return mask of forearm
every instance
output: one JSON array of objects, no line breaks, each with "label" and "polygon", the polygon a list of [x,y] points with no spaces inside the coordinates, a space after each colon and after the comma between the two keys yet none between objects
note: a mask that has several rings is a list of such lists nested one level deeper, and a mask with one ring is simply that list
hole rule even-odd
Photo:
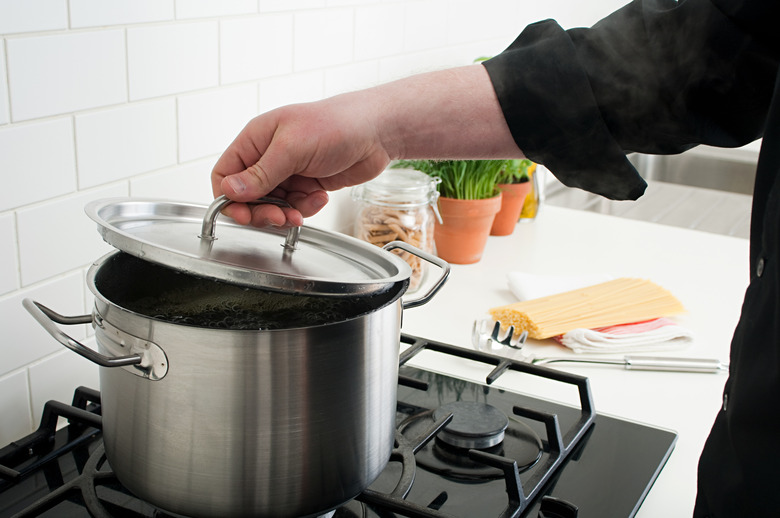
[{"label": "forearm", "polygon": [[371,97],[369,103],[376,106],[376,121],[379,137],[391,159],[465,159],[520,158],[524,157],[511,135],[487,72],[481,64],[421,74],[372,88],[360,94]]},{"label": "forearm", "polygon": [[380,174],[392,159],[455,159],[524,158],[508,128],[490,80],[483,66],[474,65],[456,69],[422,74],[368,89],[344,94],[315,102],[286,106],[261,115],[249,122],[216,163],[211,177],[215,196],[223,194],[238,202],[249,201],[271,193],[288,201],[295,208],[285,213],[275,206],[259,206],[250,211],[249,206],[234,204],[227,208],[229,215],[241,223],[284,225],[301,225],[301,218],[315,214],[327,200],[326,192],[340,189],[368,181]]}]

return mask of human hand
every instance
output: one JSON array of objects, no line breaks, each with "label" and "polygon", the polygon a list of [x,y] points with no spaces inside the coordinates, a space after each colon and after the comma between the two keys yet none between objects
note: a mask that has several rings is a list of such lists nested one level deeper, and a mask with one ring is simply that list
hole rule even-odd
[{"label": "human hand", "polygon": [[304,218],[315,214],[329,201],[327,192],[367,181],[381,173],[390,161],[371,120],[371,92],[360,92],[312,103],[287,106],[261,115],[250,121],[218,160],[212,171],[212,189],[215,197],[223,194],[236,202],[251,201],[266,195],[284,199],[292,208],[283,208],[273,205],[249,205],[241,203],[230,204],[224,212],[241,224],[284,227],[301,225]]}]

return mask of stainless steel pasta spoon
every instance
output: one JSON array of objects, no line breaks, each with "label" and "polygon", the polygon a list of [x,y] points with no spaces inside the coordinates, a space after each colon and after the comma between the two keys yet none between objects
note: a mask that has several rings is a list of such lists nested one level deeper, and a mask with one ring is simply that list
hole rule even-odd
[{"label": "stainless steel pasta spoon", "polygon": [[481,350],[495,350],[500,349],[504,346],[523,351],[518,360],[537,365],[546,365],[554,363],[569,363],[622,366],[627,370],[710,373],[728,372],[729,364],[716,359],[666,357],[652,356],[630,355],[619,357],[588,356],[579,358],[563,356],[557,357],[537,357],[529,352],[523,347],[528,336],[528,331],[522,331],[516,335],[515,328],[511,326],[503,331],[499,322],[484,318],[475,320],[472,329],[472,342],[475,347]]}]

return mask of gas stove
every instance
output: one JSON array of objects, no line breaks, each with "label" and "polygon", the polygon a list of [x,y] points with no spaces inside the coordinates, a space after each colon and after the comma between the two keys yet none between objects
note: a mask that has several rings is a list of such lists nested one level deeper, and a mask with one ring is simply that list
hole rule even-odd
[{"label": "gas stove", "polygon": [[[596,413],[588,378],[408,335],[402,335],[404,350],[400,358],[395,446],[387,467],[365,492],[325,516],[332,518],[440,517],[594,518],[634,516],[675,446],[676,433]],[[83,387],[76,390],[71,406],[55,401],[47,403],[38,431],[0,449],[0,517],[178,517],[135,498],[115,477],[103,452],[99,392]],[[497,388],[494,383],[508,372],[539,377],[572,386],[578,393],[579,405],[570,405]],[[493,367],[483,383],[477,383],[408,365],[409,361],[423,350]],[[68,419],[68,425],[57,430],[58,415]]]}]

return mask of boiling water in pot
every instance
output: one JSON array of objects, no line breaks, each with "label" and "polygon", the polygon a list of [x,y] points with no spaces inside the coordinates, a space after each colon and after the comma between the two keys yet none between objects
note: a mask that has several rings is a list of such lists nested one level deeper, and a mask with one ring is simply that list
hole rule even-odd
[{"label": "boiling water in pot", "polygon": [[145,297],[128,302],[125,307],[135,312],[168,322],[210,328],[252,330],[302,327],[346,320],[361,308],[354,301],[337,299],[333,300],[303,296],[289,295],[246,289],[206,280],[189,285],[170,293],[159,296]]},{"label": "boiling water in pot", "polygon": [[96,276],[95,285],[99,292],[115,304],[135,313],[172,323],[209,328],[243,330],[285,329],[312,326],[341,321],[372,311],[390,300],[392,294],[368,297],[318,297],[279,293],[242,287],[190,275],[119,252]]}]

